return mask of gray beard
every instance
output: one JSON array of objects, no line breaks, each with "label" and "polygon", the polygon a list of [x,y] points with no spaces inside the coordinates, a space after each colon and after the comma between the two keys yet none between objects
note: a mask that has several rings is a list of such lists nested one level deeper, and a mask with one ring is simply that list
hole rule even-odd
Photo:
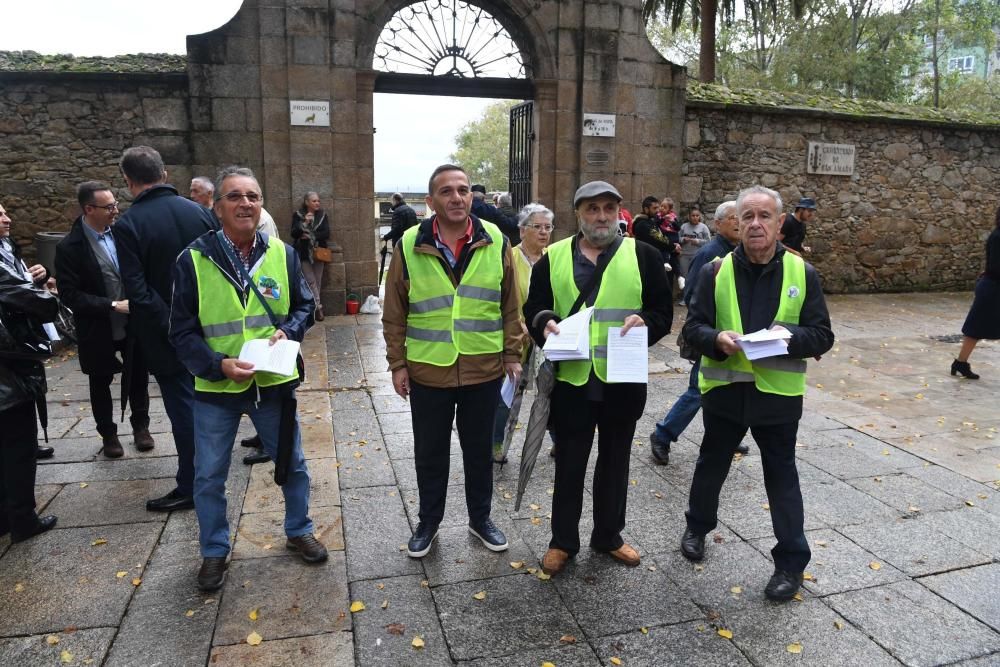
[{"label": "gray beard", "polygon": [[605,248],[609,246],[617,234],[611,227],[605,232],[596,232],[588,230],[584,225],[581,225],[581,232],[586,240],[592,245],[596,247]]}]

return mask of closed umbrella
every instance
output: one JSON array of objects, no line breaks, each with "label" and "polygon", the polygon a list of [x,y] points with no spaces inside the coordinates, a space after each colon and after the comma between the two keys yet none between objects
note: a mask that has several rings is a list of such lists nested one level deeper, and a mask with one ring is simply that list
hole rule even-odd
[{"label": "closed umbrella", "polygon": [[536,463],[537,456],[541,448],[547,426],[550,409],[550,396],[555,383],[555,370],[552,361],[546,360],[541,365],[536,378],[537,393],[531,411],[525,435],[521,458],[515,506],[515,511],[519,511],[521,501]]},{"label": "closed umbrella", "polygon": [[505,428],[502,451],[494,453],[494,461],[502,466],[507,462],[507,457],[516,427],[524,395],[527,388],[535,360],[535,353],[537,349],[533,346],[526,365],[526,371],[522,374],[514,394]]}]

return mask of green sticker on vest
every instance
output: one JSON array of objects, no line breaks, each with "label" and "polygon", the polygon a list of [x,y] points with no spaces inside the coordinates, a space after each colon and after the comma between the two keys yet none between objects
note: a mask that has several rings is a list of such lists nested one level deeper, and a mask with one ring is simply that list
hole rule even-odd
[{"label": "green sticker on vest", "polygon": [[280,288],[278,283],[275,279],[265,276],[261,276],[258,282],[261,293],[264,297],[276,300],[280,299]]}]

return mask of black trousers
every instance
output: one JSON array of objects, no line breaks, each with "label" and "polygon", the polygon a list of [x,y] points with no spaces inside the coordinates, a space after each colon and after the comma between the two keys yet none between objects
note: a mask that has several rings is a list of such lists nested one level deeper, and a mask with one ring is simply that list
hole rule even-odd
[{"label": "black trousers", "polygon": [[705,535],[716,527],[720,491],[729,471],[734,451],[749,429],[761,452],[764,480],[768,498],[773,528],[777,543],[771,552],[776,568],[793,572],[802,572],[810,559],[811,554],[803,529],[804,522],[803,505],[795,459],[795,448],[798,422],[749,426],[725,419],[711,413],[704,413],[705,431],[694,473],[686,517],[688,527],[696,534]]},{"label": "black trousers", "polygon": [[642,414],[645,401],[645,385],[604,385],[604,400],[587,400],[586,387],[575,387],[563,382],[557,382],[552,395],[552,417],[550,424],[558,444],[555,457],[555,476],[550,547],[561,549],[574,556],[580,549],[579,524],[582,513],[585,479],[596,428],[598,432],[597,445],[598,452],[593,481],[593,530],[589,545],[596,551],[605,552],[616,550],[624,544],[621,533],[625,525],[630,455],[638,415]]},{"label": "black trousers", "polygon": [[[130,422],[134,431],[149,428],[149,395],[148,390],[149,374],[138,345],[134,345],[131,362],[131,375],[129,379],[129,392],[128,399],[131,406]],[[98,432],[102,437],[117,434],[117,427],[113,412],[113,401],[110,388],[115,374],[90,374],[88,378],[92,411],[94,415]],[[125,355],[126,339],[114,342],[115,349]]]},{"label": "black trousers", "polygon": [[436,526],[443,520],[448,485],[452,423],[456,418],[465,474],[465,494],[470,524],[476,524],[490,517],[493,485],[492,434],[493,421],[502,379],[474,385],[449,388],[435,388],[410,381],[411,416],[413,425],[415,465],[419,494],[419,519],[421,523]]},{"label": "black trousers", "polygon": [[35,405],[29,400],[0,412],[0,534],[10,531],[28,533],[36,522],[34,488],[36,472],[37,427]]}]

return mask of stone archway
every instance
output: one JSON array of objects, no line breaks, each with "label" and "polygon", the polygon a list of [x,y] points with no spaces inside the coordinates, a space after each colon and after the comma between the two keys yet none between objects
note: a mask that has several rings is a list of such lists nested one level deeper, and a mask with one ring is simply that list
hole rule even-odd
[{"label": "stone archway", "polygon": [[[363,296],[376,290],[372,101],[378,75],[372,66],[375,45],[384,25],[408,0],[260,0],[246,2],[230,22],[215,31],[187,38],[193,172],[205,174],[233,161],[252,166],[261,178],[267,207],[281,227],[287,231],[293,207],[307,190],[318,191],[332,212],[333,238],[343,249],[329,268],[322,298],[330,313],[340,311],[348,291]],[[493,15],[513,37],[529,67],[535,102],[534,119],[533,198],[553,208],[559,222],[572,220],[571,195],[580,182],[597,178],[613,181],[633,206],[648,192],[676,191],[680,184],[683,145],[685,69],[666,62],[647,40],[642,22],[640,0],[595,1],[535,0],[477,0],[473,3]],[[292,125],[290,101],[314,101],[328,106],[330,126]],[[600,114],[614,122],[615,136],[596,136],[584,130],[584,114]]]}]

